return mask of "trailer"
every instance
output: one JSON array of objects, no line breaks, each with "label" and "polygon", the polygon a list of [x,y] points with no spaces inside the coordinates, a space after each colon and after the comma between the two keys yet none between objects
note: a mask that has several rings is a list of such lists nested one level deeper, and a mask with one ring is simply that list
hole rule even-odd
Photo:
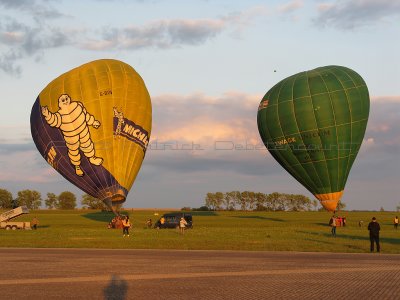
[{"label": "trailer", "polygon": [[27,230],[31,230],[31,226],[30,222],[0,222],[0,227],[1,229],[12,230],[23,229]]},{"label": "trailer", "polygon": [[6,212],[0,214],[0,229],[13,230],[21,229],[30,230],[31,226],[30,222],[21,222],[11,221],[11,220],[20,216],[24,214],[28,214],[29,213],[29,209],[25,206],[21,206]]}]

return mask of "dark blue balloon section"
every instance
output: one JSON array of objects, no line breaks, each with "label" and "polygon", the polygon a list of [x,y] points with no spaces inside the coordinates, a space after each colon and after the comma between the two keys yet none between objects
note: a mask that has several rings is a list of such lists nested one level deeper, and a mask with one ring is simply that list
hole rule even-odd
[{"label": "dark blue balloon section", "polygon": [[78,176],[75,172],[75,167],[71,163],[68,154],[68,148],[66,147],[64,138],[60,129],[50,126],[42,116],[39,96],[33,106],[31,114],[31,131],[34,142],[38,150],[47,162],[65,178],[72,183],[88,194],[102,200],[109,198],[113,194],[123,191],[126,197],[128,190],[121,186],[110,172],[101,165],[100,166],[92,165],[81,151],[81,168],[84,172],[84,176]]}]

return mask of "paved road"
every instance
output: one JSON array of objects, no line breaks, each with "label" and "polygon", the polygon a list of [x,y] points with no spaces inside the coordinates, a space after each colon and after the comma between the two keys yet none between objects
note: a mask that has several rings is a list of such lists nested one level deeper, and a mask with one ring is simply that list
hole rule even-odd
[{"label": "paved road", "polygon": [[201,251],[136,250],[51,249],[18,249],[0,248],[0,299],[169,299],[327,299],[400,299],[400,256],[380,254],[351,254],[272,252]]}]

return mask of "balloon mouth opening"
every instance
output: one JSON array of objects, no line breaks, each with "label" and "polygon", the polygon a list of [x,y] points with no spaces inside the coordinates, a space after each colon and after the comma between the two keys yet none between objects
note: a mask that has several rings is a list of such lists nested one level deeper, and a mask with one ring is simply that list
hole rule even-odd
[{"label": "balloon mouth opening", "polygon": [[343,194],[343,189],[342,191],[330,193],[322,194],[315,194],[315,197],[319,200],[320,200],[321,205],[328,211],[332,212],[336,210],[338,202],[339,202]]},{"label": "balloon mouth opening", "polygon": [[111,200],[113,204],[120,204],[124,202],[125,202],[126,198],[126,196],[122,191],[117,193],[113,195],[112,194]]},{"label": "balloon mouth opening", "polygon": [[119,190],[114,193],[109,192],[108,194],[107,192],[107,196],[103,201],[114,213],[114,214],[118,215],[117,208],[117,206],[125,202],[126,200],[126,195],[124,191],[123,190]]}]

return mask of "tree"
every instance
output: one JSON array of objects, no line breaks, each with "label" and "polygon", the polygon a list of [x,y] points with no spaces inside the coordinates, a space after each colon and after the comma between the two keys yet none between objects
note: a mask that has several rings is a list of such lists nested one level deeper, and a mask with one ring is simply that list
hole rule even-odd
[{"label": "tree", "polygon": [[272,211],[276,211],[278,209],[279,203],[280,194],[276,192],[273,192],[267,196],[267,204],[271,209]]},{"label": "tree", "polygon": [[214,210],[215,208],[215,200],[214,202],[215,195],[212,193],[207,193],[205,200],[205,204],[210,210]]},{"label": "tree", "polygon": [[287,210],[292,211],[302,211],[311,210],[311,200],[307,197],[303,195],[295,194],[296,195],[291,194],[290,195],[286,195],[287,203]]},{"label": "tree", "polygon": [[247,191],[245,191],[241,193],[239,201],[240,203],[240,207],[242,211],[246,211],[247,210],[247,206],[249,201],[249,192]]},{"label": "tree", "polygon": [[266,198],[267,200],[267,195],[263,193],[258,193],[260,192],[256,193],[255,194],[256,207],[255,210],[259,211],[268,210],[266,206],[265,207]]},{"label": "tree", "polygon": [[346,206],[346,204],[344,202],[340,201],[339,201],[337,206],[337,210],[344,210]]},{"label": "tree", "polygon": [[315,212],[317,210],[318,204],[319,202],[315,199],[313,199],[312,202],[312,207],[313,205]]},{"label": "tree", "polygon": [[0,208],[6,209],[14,207],[13,206],[13,199],[12,195],[9,191],[4,189],[0,189]]},{"label": "tree", "polygon": [[[288,194],[275,192],[271,194],[266,194],[258,192],[248,191],[241,192],[239,191],[233,191],[224,193],[219,192],[213,193],[207,193],[205,200],[205,205],[211,210],[219,210],[224,207],[227,210],[234,210],[239,207],[244,211],[250,210],[265,211],[310,211],[317,208],[318,204],[318,200],[310,200],[310,198],[300,194]],[[345,203],[341,203],[341,208],[345,207]]]},{"label": "tree", "polygon": [[76,197],[73,193],[68,191],[63,191],[58,197],[58,207],[56,208],[63,209],[75,209],[76,205]]},{"label": "tree", "polygon": [[228,192],[224,194],[224,198],[225,206],[226,210],[234,210],[235,206],[235,200],[234,202],[235,196],[235,192]]},{"label": "tree", "polygon": [[255,192],[250,192],[252,191],[248,192],[248,197],[247,201],[249,210],[254,210],[256,203],[256,197]]},{"label": "tree", "polygon": [[47,198],[45,200],[45,206],[49,209],[53,209],[57,207],[58,205],[58,201],[57,196],[53,193],[47,193]]},{"label": "tree", "polygon": [[85,195],[82,195],[81,205],[86,208],[92,209],[96,209],[107,210],[107,206],[105,205],[103,201],[88,194],[83,194]]},{"label": "tree", "polygon": [[194,208],[191,210],[196,211],[209,211],[209,208],[206,206],[202,206],[198,208]]},{"label": "tree", "polygon": [[240,201],[241,197],[241,192],[239,191],[234,191],[230,193],[232,193],[233,201],[232,199],[233,203],[233,207],[235,208],[239,205],[240,207],[241,199]]},{"label": "tree", "polygon": [[30,209],[38,209],[41,205],[41,195],[38,191],[32,190],[23,190],[18,192],[18,195],[17,199],[18,205],[22,206],[24,205],[28,207]]},{"label": "tree", "polygon": [[224,194],[221,192],[216,192],[214,197],[215,199],[215,209],[217,210],[221,210],[223,203],[224,198]]}]

